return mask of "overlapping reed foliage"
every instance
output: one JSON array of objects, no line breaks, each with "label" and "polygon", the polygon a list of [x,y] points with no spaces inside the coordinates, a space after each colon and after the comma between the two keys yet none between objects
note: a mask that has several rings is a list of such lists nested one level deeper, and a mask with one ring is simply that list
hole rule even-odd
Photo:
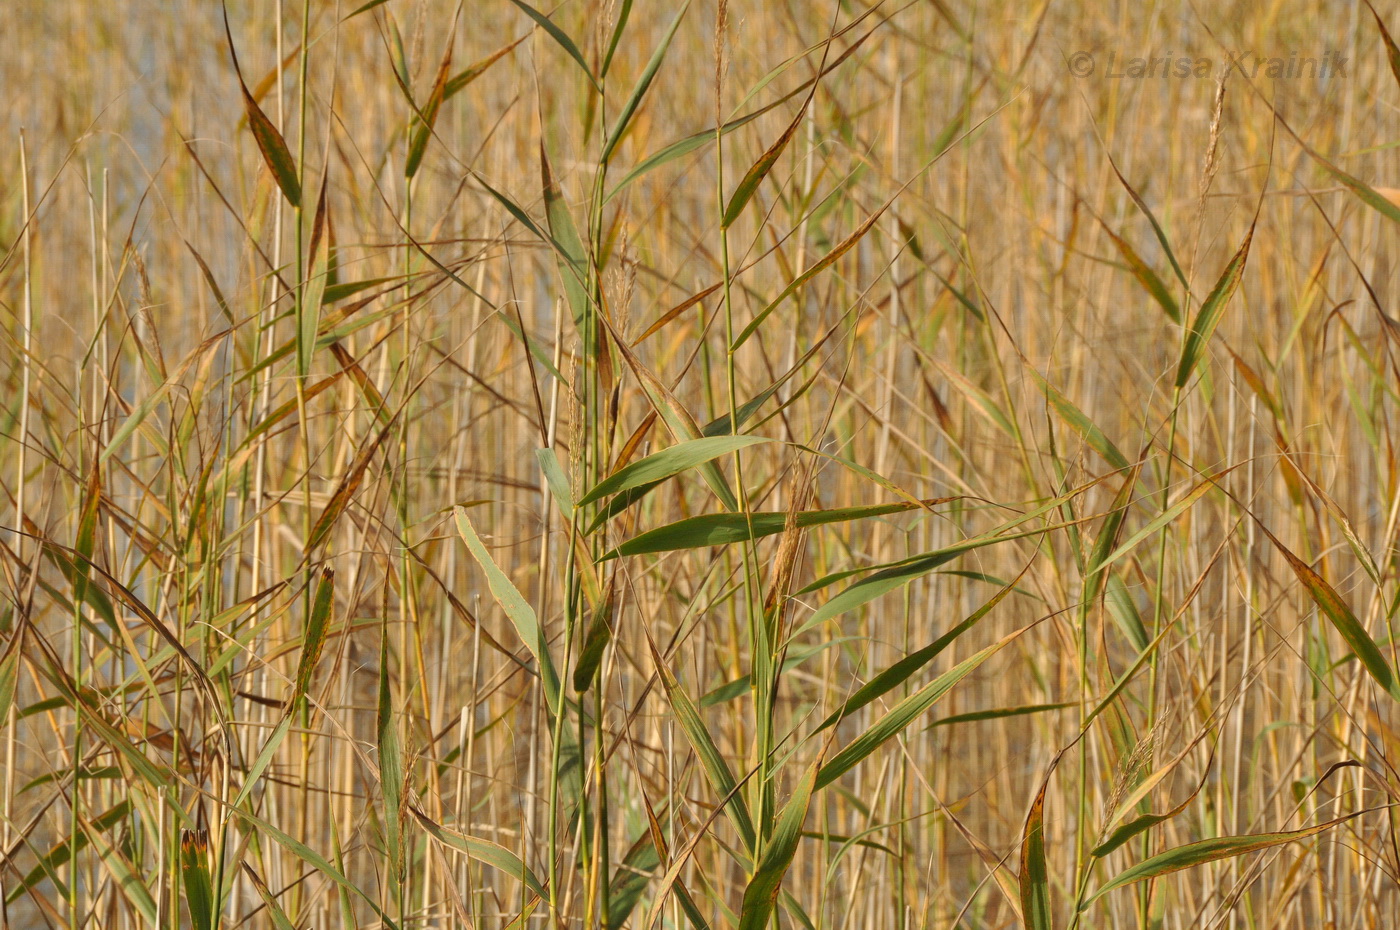
[{"label": "overlapping reed foliage", "polygon": [[[3,354],[0,895],[5,926],[100,927],[1305,927],[1382,926],[1397,904],[1394,745],[1397,479],[1394,147],[1400,67],[1385,12],[1325,5],[1127,6],[1109,19],[1087,4],[572,0],[550,10],[522,0],[91,4],[7,4],[0,277]],[[1212,78],[1115,78],[1110,61],[1165,54],[1212,58]],[[1253,57],[1348,57],[1342,73],[1275,80],[1226,63]],[[1097,72],[1078,79],[1065,69],[1076,50],[1095,56]]]}]

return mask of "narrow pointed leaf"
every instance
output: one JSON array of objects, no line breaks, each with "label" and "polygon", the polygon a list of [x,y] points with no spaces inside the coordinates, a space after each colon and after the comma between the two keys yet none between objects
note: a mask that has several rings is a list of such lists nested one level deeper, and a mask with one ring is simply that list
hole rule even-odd
[{"label": "narrow pointed leaf", "polygon": [[1044,840],[1043,812],[1046,792],[1049,782],[1048,776],[1041,786],[1027,818],[1022,839],[1019,884],[1023,926],[1028,930],[1053,930],[1049,883]]},{"label": "narrow pointed leaf", "polygon": [[1165,283],[1155,271],[1144,261],[1131,244],[1103,224],[1103,228],[1118,249],[1137,281],[1154,299],[1173,322],[1181,323],[1181,309]]},{"label": "narrow pointed leaf", "polygon": [[405,178],[413,178],[418,171],[433,131],[438,114],[445,97],[448,84],[455,36],[455,22],[452,34],[449,38],[427,103],[421,110],[421,117],[415,113],[413,130],[405,165]]},{"label": "narrow pointed leaf", "polygon": [[238,61],[225,6],[224,11],[224,22],[229,49],[244,103],[248,123],[264,161],[287,200],[294,208],[301,205],[301,188],[296,164],[280,132],[262,110],[244,81]]},{"label": "narrow pointed leaf", "polygon": [[295,930],[295,926],[282,909],[265,882],[245,859],[241,864],[244,871],[271,917],[275,930]]},{"label": "narrow pointed leaf", "polygon": [[485,573],[491,593],[515,627],[522,640],[534,656],[539,665],[547,702],[552,712],[559,713],[560,681],[534,610],[496,563],[473,527],[465,509],[458,505],[454,510],[456,524],[459,532],[471,553]]},{"label": "narrow pointed leaf", "polygon": [[746,847],[752,851],[756,842],[756,832],[743,797],[737,790],[737,783],[727,761],[714,742],[700,715],[699,709],[681,687],[653,647],[653,657],[674,717],[697,756],[713,790],[722,799],[728,799],[725,809],[738,831]]},{"label": "narrow pointed leaf", "polygon": [[854,232],[802,272],[788,284],[780,294],[761,311],[754,318],[735,339],[731,349],[736,350],[746,342],[772,312],[806,283],[818,274],[837,262],[840,258],[857,245],[871,229],[891,204],[892,200],[884,204],[867,218]]},{"label": "narrow pointed leaf", "polygon": [[1393,76],[1400,85],[1400,50],[1392,38],[1382,19],[1371,2],[1367,0],[1367,5],[1374,17],[1382,38],[1387,54],[1387,59]]},{"label": "narrow pointed leaf", "polygon": [[1283,832],[1220,837],[1178,847],[1154,856],[1124,871],[1101,887],[1085,900],[1081,910],[1112,891],[1134,883],[1211,862],[1229,858],[1310,838],[1352,819],[1356,813],[1303,829]]},{"label": "narrow pointed leaf", "polygon": [[580,234],[552,172],[542,141],[540,151],[542,183],[546,214],[551,239],[555,246],[557,264],[575,326],[589,356],[596,356],[599,337],[597,327],[591,324],[592,302],[586,287],[588,279],[588,254]]},{"label": "narrow pointed leaf", "polygon": [[595,89],[601,90],[596,79],[583,56],[574,42],[559,26],[542,13],[522,0],[510,0],[513,4],[524,12],[542,28],[581,68]]},{"label": "narrow pointed leaf", "polygon": [[328,567],[323,570],[317,586],[303,643],[303,649],[296,676],[294,703],[298,702],[307,694],[316,665],[321,655],[328,634],[334,595],[334,570]]},{"label": "narrow pointed leaf", "polygon": [[402,747],[392,701],[390,656],[388,649],[388,632],[386,623],[381,630],[377,700],[376,726],[381,796],[384,808],[383,818],[389,866],[396,881],[402,882],[406,867],[403,826],[406,813],[404,793],[405,775]]},{"label": "narrow pointed leaf", "polygon": [[818,763],[813,763],[797,784],[792,795],[781,811],[757,868],[745,889],[740,913],[739,930],[763,930],[770,922],[784,876],[792,862],[802,835],[802,826],[808,811],[818,771]]},{"label": "narrow pointed leaf", "polygon": [[826,729],[907,681],[982,619],[1014,590],[1014,583],[1005,586],[987,602],[946,633],[925,647],[914,652],[883,670],[857,690],[818,726],[817,731]]},{"label": "narrow pointed leaf", "polygon": [[777,511],[708,514],[685,519],[638,535],[605,554],[603,561],[623,556],[717,546],[761,538],[783,532],[791,515],[794,519],[796,526],[803,529],[835,523],[900,513],[923,508],[924,503],[900,503],[799,512],[795,514]]},{"label": "narrow pointed leaf", "polygon": [[568,478],[553,448],[541,448],[536,450],[536,457],[548,487],[566,523],[571,522],[576,505],[573,499]]},{"label": "narrow pointed leaf", "polygon": [[323,856],[301,841],[297,840],[261,818],[246,811],[235,811],[235,817],[243,823],[246,828],[261,831],[286,850],[327,877],[337,885],[360,898],[390,930],[398,930],[398,925],[361,886],[349,880],[344,873]]},{"label": "narrow pointed leaf", "polygon": [[742,435],[709,437],[685,441],[622,468],[601,481],[578,501],[579,505],[585,505],[609,496],[669,478],[695,466],[743,448],[771,441],[767,437]]},{"label": "narrow pointed leaf", "polygon": [[896,736],[932,706],[965,677],[1024,631],[1018,630],[994,644],[980,651],[898,703],[887,714],[836,754],[819,772],[816,784],[818,789],[832,783],[875,752],[886,742]]},{"label": "narrow pointed leaf", "polygon": [[1239,466],[1234,465],[1202,480],[1186,495],[1163,511],[1141,529],[1134,533],[1112,552],[1098,560],[1089,562],[1087,571],[1098,572],[1125,556],[1144,541],[1154,535],[1179,517],[1198,502],[1204,495],[1217,486],[1219,480]]},{"label": "narrow pointed leaf", "polygon": [[[632,118],[655,77],[676,32],[689,7],[690,0],[685,0],[673,18],[663,38],[655,50],[614,123],[603,149],[600,161],[606,165],[629,125]],[[620,33],[620,28],[614,37],[614,44]],[[620,16],[619,27],[624,23]],[[630,11],[630,1],[627,5]]]},{"label": "narrow pointed leaf", "polygon": [[1300,558],[1285,546],[1267,529],[1261,523],[1260,528],[1284,557],[1319,609],[1328,619],[1380,687],[1395,700],[1400,701],[1400,681],[1376,642],[1367,632],[1359,620],[1330,584]]},{"label": "narrow pointed leaf", "polygon": [[1225,307],[1235,292],[1241,280],[1255,228],[1252,224],[1245,240],[1222,274],[1214,288],[1203,302],[1184,342],[1175,382],[1176,388],[1180,389],[1185,387],[1203,356],[1207,345],[1222,318]]},{"label": "narrow pointed leaf", "polygon": [[1081,409],[1074,404],[1036,371],[1032,369],[1032,375],[1040,389],[1056,412],[1086,443],[1115,468],[1122,470],[1129,466],[1126,458],[1095,423],[1086,416]]},{"label": "narrow pointed leaf", "polygon": [[412,813],[419,824],[428,834],[444,844],[465,854],[469,857],[492,867],[518,880],[534,893],[542,896],[546,894],[545,887],[530,869],[512,852],[504,847],[490,841],[466,835],[436,823],[417,810],[412,808]]},{"label": "narrow pointed leaf", "polygon": [[722,225],[727,228],[733,224],[742,213],[744,208],[752,198],[760,185],[770,172],[806,117],[807,105],[810,101],[810,97],[779,137],[760,157],[750,168],[732,194],[722,218]]}]

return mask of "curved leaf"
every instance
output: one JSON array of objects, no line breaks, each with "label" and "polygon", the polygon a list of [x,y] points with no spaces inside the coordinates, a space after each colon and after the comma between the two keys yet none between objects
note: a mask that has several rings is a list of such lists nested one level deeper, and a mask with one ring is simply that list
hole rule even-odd
[{"label": "curved leaf", "polygon": [[695,466],[745,447],[772,441],[766,437],[742,435],[727,435],[688,440],[646,457],[615,472],[602,480],[577,502],[581,507],[607,496],[634,489],[646,484],[666,479]]},{"label": "curved leaf", "polygon": [[1124,886],[1202,864],[1228,858],[1309,838],[1358,816],[1359,812],[1299,830],[1273,833],[1219,837],[1170,849],[1124,871],[1101,887],[1081,904],[1081,911],[1106,894]]}]

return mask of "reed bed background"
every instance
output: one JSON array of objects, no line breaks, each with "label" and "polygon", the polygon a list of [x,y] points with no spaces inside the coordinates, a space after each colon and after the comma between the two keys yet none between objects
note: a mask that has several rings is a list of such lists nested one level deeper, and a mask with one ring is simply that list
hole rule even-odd
[{"label": "reed bed background", "polygon": [[[230,4],[53,0],[0,5],[0,248],[0,518],[5,597],[0,613],[0,892],[4,927],[1062,927],[1376,927],[1400,905],[1396,821],[1397,402],[1396,157],[1400,10],[1345,3],[764,2],[572,0],[550,10],[517,0],[255,0]],[[1209,58],[1208,74],[1128,77],[1130,57]],[[1283,75],[1226,65],[1244,53],[1304,62]]]}]

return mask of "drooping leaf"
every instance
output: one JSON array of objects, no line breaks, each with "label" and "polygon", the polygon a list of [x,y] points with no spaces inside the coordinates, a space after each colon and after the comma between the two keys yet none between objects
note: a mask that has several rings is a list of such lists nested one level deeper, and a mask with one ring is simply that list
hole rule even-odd
[{"label": "drooping leaf", "polygon": [[1117,248],[1141,286],[1149,293],[1173,322],[1181,323],[1181,309],[1165,283],[1137,252],[1130,243],[1118,235],[1105,224],[1100,223]]},{"label": "drooping leaf", "polygon": [[599,607],[593,611],[580,653],[574,669],[573,684],[575,691],[583,694],[590,688],[612,634],[612,618],[615,601],[615,576],[610,581],[605,595]]},{"label": "drooping leaf", "polygon": [[1036,371],[1032,368],[1031,373],[1039,388],[1056,412],[1086,443],[1115,468],[1120,470],[1127,469],[1129,464],[1126,458],[1095,423],[1086,416],[1081,409],[1074,404]]},{"label": "drooping leaf", "polygon": [[323,856],[306,844],[292,837],[265,820],[244,810],[234,811],[234,816],[248,829],[262,832],[287,851],[328,878],[337,885],[359,898],[369,907],[385,926],[393,930],[398,930],[398,925],[362,887],[346,877],[344,873]]},{"label": "drooping leaf", "polygon": [[601,92],[601,87],[576,44],[563,30],[548,17],[522,0],[510,0],[513,4],[524,12],[533,20],[578,64],[595,89]]},{"label": "drooping leaf", "polygon": [[1307,589],[1313,601],[1347,643],[1373,679],[1393,699],[1400,701],[1400,682],[1378,645],[1333,587],[1306,563],[1284,545],[1266,528],[1259,524],[1260,528],[1284,557],[1294,573]]},{"label": "drooping leaf", "polygon": [[721,799],[728,799],[724,809],[734,824],[746,848],[752,850],[756,843],[756,831],[742,795],[737,790],[737,783],[728,763],[711,736],[695,704],[680,686],[653,644],[652,655],[673,715],[696,754],[712,788]]},{"label": "drooping leaf", "polygon": [[328,245],[324,233],[327,222],[327,196],[328,178],[323,178],[314,218],[309,253],[311,260],[311,274],[297,291],[295,311],[297,325],[296,342],[297,374],[303,382],[309,376],[316,347],[320,321],[320,313],[328,275]]},{"label": "drooping leaf", "polygon": [[223,8],[224,25],[233,65],[242,95],[249,126],[264,160],[279,187],[292,207],[299,207],[301,203],[301,190],[297,166],[280,132],[262,110],[246,85],[240,69],[225,4]]},{"label": "drooping leaf", "polygon": [[388,646],[388,629],[385,623],[381,628],[377,696],[376,732],[379,757],[380,792],[384,807],[383,821],[390,869],[396,881],[401,882],[404,877],[406,866],[405,841],[403,828],[406,815],[405,778],[402,745],[392,701],[392,671]]},{"label": "drooping leaf", "polygon": [[1387,59],[1393,76],[1400,85],[1400,50],[1392,38],[1381,17],[1370,0],[1366,0],[1367,6],[1373,14],[1387,53]]},{"label": "drooping leaf", "polygon": [[585,353],[590,357],[596,356],[600,342],[597,326],[591,320],[594,310],[587,287],[589,262],[587,250],[551,169],[542,140],[540,146],[541,175],[547,222],[551,240],[555,247],[557,264],[565,293],[579,337],[583,340]]},{"label": "drooping leaf", "polygon": [[568,477],[553,448],[541,448],[536,450],[536,457],[549,489],[565,523],[571,522],[576,505],[573,499]]},{"label": "drooping leaf", "polygon": [[553,713],[559,713],[560,681],[534,610],[496,563],[477,534],[464,508],[459,506],[454,508],[455,521],[459,532],[471,553],[485,573],[490,591],[538,663],[548,706]]},{"label": "drooping leaf", "polygon": [[528,889],[538,895],[545,896],[545,887],[519,857],[504,847],[490,841],[464,834],[436,823],[415,808],[410,809],[418,824],[431,836],[444,844],[465,854],[469,857],[492,867],[519,881]]}]

